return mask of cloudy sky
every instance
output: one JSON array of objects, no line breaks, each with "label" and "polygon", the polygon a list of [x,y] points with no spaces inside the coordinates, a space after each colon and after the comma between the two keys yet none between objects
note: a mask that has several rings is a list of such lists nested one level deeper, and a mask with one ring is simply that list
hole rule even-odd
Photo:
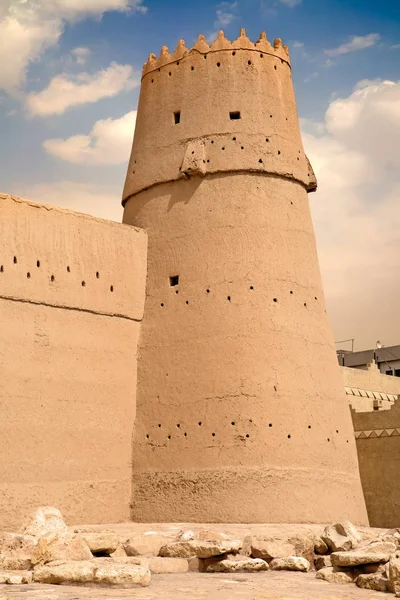
[{"label": "cloudy sky", "polygon": [[221,28],[233,40],[243,25],[254,41],[263,28],[270,38],[281,37],[290,47],[298,106],[305,146],[319,180],[319,192],[310,196],[328,308],[336,341],[354,337],[358,349],[374,346],[377,339],[386,345],[400,343],[400,95],[400,4],[399,0],[238,0],[227,2],[177,0],[0,0],[0,191],[120,221],[121,217],[120,199],[134,128],[141,70],[149,52],[158,52],[163,43],[174,49],[179,38],[184,38],[189,47],[201,32],[209,39]]}]

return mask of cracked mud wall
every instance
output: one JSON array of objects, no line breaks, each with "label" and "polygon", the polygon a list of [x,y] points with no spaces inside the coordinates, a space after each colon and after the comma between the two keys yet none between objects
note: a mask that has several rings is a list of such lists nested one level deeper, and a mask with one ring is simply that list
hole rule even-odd
[{"label": "cracked mud wall", "polygon": [[144,232],[130,227],[26,201],[2,194],[0,198],[0,370],[1,374],[0,401],[2,412],[0,443],[0,524],[2,528],[17,528],[31,510],[40,505],[56,505],[71,523],[112,522],[128,520],[131,497],[131,441],[135,411],[137,343],[144,302],[147,238]]}]

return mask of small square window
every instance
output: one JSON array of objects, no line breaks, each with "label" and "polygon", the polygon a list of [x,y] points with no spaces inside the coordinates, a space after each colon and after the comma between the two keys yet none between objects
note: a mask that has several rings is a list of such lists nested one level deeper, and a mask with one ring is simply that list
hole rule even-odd
[{"label": "small square window", "polygon": [[169,281],[170,279],[170,286],[174,287],[179,285],[179,275],[175,275],[177,276],[170,276]]},{"label": "small square window", "polygon": [[175,124],[179,124],[180,123],[181,113],[182,112],[178,111],[174,113],[174,120]]},{"label": "small square window", "polygon": [[241,115],[240,111],[233,111],[235,112],[230,112],[230,119],[233,120],[237,120],[241,119]]}]

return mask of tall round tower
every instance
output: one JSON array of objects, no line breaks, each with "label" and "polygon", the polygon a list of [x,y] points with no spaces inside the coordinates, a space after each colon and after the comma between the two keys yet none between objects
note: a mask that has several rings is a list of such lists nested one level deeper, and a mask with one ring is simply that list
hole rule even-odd
[{"label": "tall round tower", "polygon": [[135,135],[123,198],[124,222],[147,229],[149,239],[147,293],[139,356],[137,416],[133,449],[133,519],[143,521],[264,522],[326,522],[345,517],[361,524],[367,522],[350,415],[326,313],[307,193],[317,186],[301,142],[288,50],[278,38],[271,46],[264,33],[254,45],[243,29],[237,41],[229,42],[222,31],[210,46],[202,35],[190,51],[181,40],[172,56],[164,46],[158,59],[152,54],[144,67]]}]

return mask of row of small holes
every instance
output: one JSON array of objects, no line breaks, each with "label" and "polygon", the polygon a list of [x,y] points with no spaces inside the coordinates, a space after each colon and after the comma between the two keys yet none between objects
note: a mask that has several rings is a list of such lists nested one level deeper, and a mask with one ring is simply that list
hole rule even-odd
[{"label": "row of small holes", "polygon": [[[18,263],[18,259],[15,255],[13,258],[13,263],[16,264]],[[41,265],[40,260],[37,260],[36,263],[37,268],[40,268]],[[4,273],[4,265],[0,265],[0,273]],[[52,275],[50,277],[50,281],[53,282],[55,281],[55,277],[56,276]],[[28,279],[31,279],[31,273],[29,272],[28,271],[26,275]],[[110,292],[114,292],[114,287],[112,284],[110,287]],[[66,269],[69,274],[71,271],[70,266],[67,266]],[[96,278],[99,279],[100,277],[100,273],[96,271]],[[82,287],[86,287],[86,283],[87,282],[83,281],[81,283]]]},{"label": "row of small holes", "polygon": [[[229,294],[227,297],[227,301],[231,302],[232,298]],[[208,289],[206,290],[206,294],[210,294],[212,290]],[[276,303],[278,303],[278,299],[277,298],[273,298],[273,302]],[[165,303],[163,301],[160,305],[161,307],[165,307]],[[252,291],[254,290],[254,286],[250,286],[249,290],[250,289]],[[315,295],[314,300],[316,301],[319,299]],[[188,305],[189,303],[188,299],[187,301],[186,299],[185,304]],[[175,293],[178,294],[180,290],[176,290]],[[305,301],[304,306],[305,307],[307,307],[307,303]],[[293,291],[290,291],[290,294],[293,295]]]},{"label": "row of small holes", "polygon": [[[219,68],[221,67],[221,63],[219,62],[215,65]],[[252,61],[250,60],[248,60],[248,65],[250,66],[252,65]],[[232,51],[232,56],[236,56],[236,51]],[[264,58],[264,54],[260,53],[260,58],[262,59]],[[196,68],[192,65],[191,67],[191,71],[194,71],[195,69]],[[207,55],[205,55],[203,56],[204,60],[207,60]],[[180,65],[180,61],[177,61],[176,65],[178,66]],[[168,73],[170,77],[172,76],[172,72],[171,71]],[[277,67],[278,66],[274,65],[274,70],[277,70]],[[154,77],[151,81],[151,83],[154,83]],[[159,67],[158,71],[160,72],[161,69]]]},{"label": "row of small holes", "polygon": [[[216,437],[216,433],[212,431],[211,437]],[[288,433],[287,437],[288,439],[292,439],[292,435]],[[188,438],[188,433],[184,432],[183,436],[186,438],[187,436]],[[150,434],[146,434],[146,439],[150,439]],[[237,424],[233,421],[230,425],[234,426]],[[245,436],[246,438],[250,438],[250,434],[246,434]],[[168,439],[171,440],[173,436],[169,435],[168,434]],[[331,441],[331,438],[327,438],[326,441],[329,442]],[[179,424],[177,424],[177,428],[179,428],[182,426]],[[198,425],[201,426],[203,422],[199,422]],[[270,429],[272,427],[272,423],[270,423],[269,425]],[[311,429],[311,426],[309,424],[308,429]],[[161,428],[161,424],[159,424],[158,427]],[[337,435],[339,432],[337,429],[336,431]],[[346,443],[349,443],[349,440],[346,440]],[[252,420],[249,421],[252,422]]]}]

